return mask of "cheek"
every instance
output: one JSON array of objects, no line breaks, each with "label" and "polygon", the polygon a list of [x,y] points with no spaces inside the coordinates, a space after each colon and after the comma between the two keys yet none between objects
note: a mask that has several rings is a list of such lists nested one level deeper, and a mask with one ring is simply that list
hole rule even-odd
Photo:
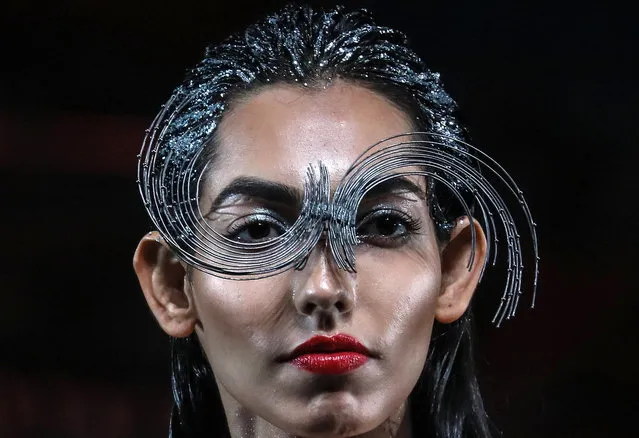
[{"label": "cheek", "polygon": [[215,358],[242,355],[249,356],[251,352],[266,351],[274,347],[268,343],[268,334],[280,330],[279,326],[291,319],[285,317],[291,303],[286,298],[288,289],[283,280],[277,276],[262,280],[238,281],[221,279],[201,273],[194,275],[192,294],[199,322],[198,337],[212,364],[216,363]]},{"label": "cheek", "polygon": [[361,267],[357,272],[361,281],[360,285],[361,307],[366,308],[370,317],[371,325],[377,329],[378,336],[376,345],[382,353],[382,359],[378,362],[380,378],[378,388],[372,395],[375,399],[384,399],[389,406],[397,406],[404,402],[415,386],[424,368],[428,352],[436,305],[441,286],[441,270],[438,253],[435,246],[430,258],[407,256],[400,251],[389,251],[386,255],[372,254],[360,257]]},{"label": "cheek", "polygon": [[389,251],[388,254],[368,254],[360,258],[361,262],[359,273],[362,305],[370,308],[373,317],[386,322],[382,340],[384,347],[396,352],[409,351],[415,347],[422,346],[427,349],[434,318],[435,308],[441,287],[441,270],[439,256],[436,246],[422,254],[406,253]]}]

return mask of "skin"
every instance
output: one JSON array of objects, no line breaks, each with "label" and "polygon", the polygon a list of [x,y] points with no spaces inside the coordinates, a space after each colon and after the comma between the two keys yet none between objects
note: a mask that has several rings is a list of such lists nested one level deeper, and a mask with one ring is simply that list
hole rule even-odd
[{"label": "skin", "polygon": [[[224,280],[196,270],[188,277],[185,265],[152,233],[141,240],[133,262],[148,304],[162,327],[170,336],[189,336],[194,330],[213,369],[232,436],[285,437],[366,437],[411,436],[407,400],[424,366],[434,320],[449,324],[464,314],[478,281],[486,247],[483,231],[474,222],[478,238],[475,263],[470,271],[466,267],[471,247],[469,220],[460,219],[447,245],[438,245],[425,198],[418,193],[392,191],[362,202],[363,210],[390,205],[419,221],[419,227],[399,244],[364,244],[357,248],[357,274],[337,269],[323,240],[316,246],[303,270],[291,270],[267,279],[244,281]],[[226,185],[239,176],[250,176],[285,184],[301,190],[309,163],[324,162],[334,188],[354,160],[370,145],[382,139],[411,130],[410,120],[394,105],[373,91],[337,80],[324,89],[302,89],[284,85],[269,86],[238,101],[221,122],[218,133],[219,149],[202,200],[204,212]],[[374,354],[362,367],[341,376],[315,375],[280,359],[315,334],[332,335],[340,332],[355,337]],[[232,199],[208,217],[222,232],[256,207],[253,199]],[[413,183],[423,188],[425,183],[415,176]]]}]

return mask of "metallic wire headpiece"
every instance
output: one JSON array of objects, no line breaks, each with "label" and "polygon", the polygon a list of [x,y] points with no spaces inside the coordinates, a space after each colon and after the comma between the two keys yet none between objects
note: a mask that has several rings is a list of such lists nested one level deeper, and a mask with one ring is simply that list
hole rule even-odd
[{"label": "metallic wire headpiece", "polygon": [[[507,269],[504,291],[493,321],[498,325],[506,318],[514,317],[521,294],[524,268],[520,230],[522,226],[528,228],[535,260],[532,299],[534,307],[539,263],[536,227],[522,192],[504,169],[490,157],[472,145],[451,137],[435,133],[415,132],[394,136],[370,146],[351,166],[340,182],[331,199],[328,171],[323,164],[309,165],[304,186],[304,196],[300,213],[294,223],[279,236],[261,242],[244,242],[232,239],[216,231],[205,217],[200,207],[202,185],[209,162],[202,157],[202,148],[160,148],[171,117],[161,112],[147,134],[139,157],[138,178],[140,193],[150,217],[165,240],[183,260],[198,269],[219,277],[241,280],[268,277],[292,268],[301,268],[324,233],[335,262],[340,268],[350,272],[356,272],[355,248],[359,243],[356,226],[359,203],[372,188],[393,178],[420,175],[446,188],[459,203],[471,222],[472,249],[467,268],[474,264],[476,237],[472,221],[479,220],[485,230],[488,246],[482,274],[488,261],[496,265],[498,244],[505,242]],[[516,221],[502,195],[513,197],[522,214],[523,224]],[[470,193],[472,202],[480,209],[476,219],[463,193]]]}]

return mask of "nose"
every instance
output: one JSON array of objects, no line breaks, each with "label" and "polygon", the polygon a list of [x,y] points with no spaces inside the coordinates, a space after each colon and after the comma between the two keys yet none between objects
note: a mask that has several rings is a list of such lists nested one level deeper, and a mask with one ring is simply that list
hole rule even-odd
[{"label": "nose", "polygon": [[339,269],[334,262],[332,255],[326,245],[320,243],[311,253],[303,269],[296,273],[298,286],[294,288],[293,301],[298,312],[303,315],[325,317],[329,315],[336,316],[350,313],[353,309],[355,302],[355,283],[354,274]]}]

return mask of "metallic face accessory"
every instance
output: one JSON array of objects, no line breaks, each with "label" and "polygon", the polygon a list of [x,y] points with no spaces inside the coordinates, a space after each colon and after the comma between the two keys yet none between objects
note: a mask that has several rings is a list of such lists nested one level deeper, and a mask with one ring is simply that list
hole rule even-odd
[{"label": "metallic face accessory", "polygon": [[[331,198],[328,171],[322,163],[308,165],[304,194],[298,217],[278,235],[247,239],[219,231],[200,205],[202,188],[210,161],[201,158],[202,149],[192,152],[174,149],[161,153],[157,145],[161,143],[162,131],[152,126],[145,139],[138,166],[139,189],[148,213],[164,239],[183,260],[198,269],[219,277],[241,280],[264,278],[294,268],[301,269],[315,246],[324,235],[336,264],[345,271],[356,272],[355,249],[361,242],[357,232],[357,216],[360,203],[372,189],[392,179],[413,176],[425,176],[432,191],[433,184],[445,187],[457,201],[471,222],[472,250],[468,263],[469,270],[474,262],[476,237],[472,221],[479,220],[485,231],[488,243],[486,262],[496,265],[498,244],[505,242],[507,273],[504,291],[493,321],[499,325],[504,319],[514,316],[521,295],[524,265],[519,229],[522,225],[529,230],[532,251],[535,258],[532,301],[534,306],[539,263],[536,229],[528,206],[521,191],[502,167],[483,152],[471,145],[441,134],[416,132],[394,136],[371,146],[355,161],[344,176]],[[523,224],[517,224],[501,194],[512,198],[523,214]],[[479,208],[479,214],[474,216],[471,211],[473,203]]]}]

